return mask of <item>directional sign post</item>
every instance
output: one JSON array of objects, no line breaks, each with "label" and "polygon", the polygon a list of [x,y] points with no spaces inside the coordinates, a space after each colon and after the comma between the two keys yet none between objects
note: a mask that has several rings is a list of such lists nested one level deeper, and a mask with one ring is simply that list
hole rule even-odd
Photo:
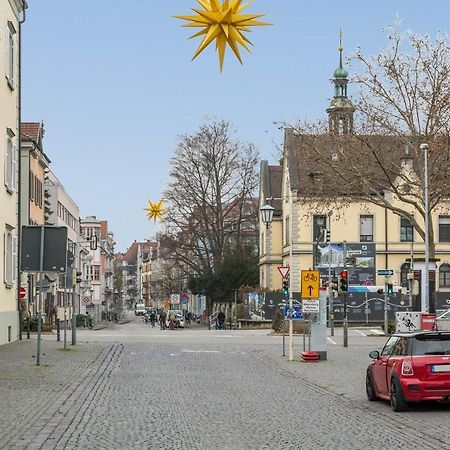
[{"label": "directional sign post", "polygon": [[320,276],[319,271],[307,270],[301,270],[301,297],[309,299],[318,299],[320,294]]},{"label": "directional sign post", "polygon": [[377,275],[380,276],[393,276],[394,274],[394,270],[390,269],[378,269],[377,271]]}]

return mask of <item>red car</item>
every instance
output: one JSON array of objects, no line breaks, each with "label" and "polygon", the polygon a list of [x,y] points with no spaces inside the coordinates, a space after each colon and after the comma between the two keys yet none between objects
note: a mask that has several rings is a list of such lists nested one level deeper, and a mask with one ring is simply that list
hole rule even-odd
[{"label": "red car", "polygon": [[379,399],[389,400],[394,411],[405,411],[408,407],[408,402],[426,401],[431,400],[435,401],[450,402],[450,332],[443,332],[434,331],[430,332],[398,333],[392,335],[386,343],[381,353],[373,350],[369,355],[373,360],[368,367],[366,377],[366,391],[368,399],[372,401]]}]

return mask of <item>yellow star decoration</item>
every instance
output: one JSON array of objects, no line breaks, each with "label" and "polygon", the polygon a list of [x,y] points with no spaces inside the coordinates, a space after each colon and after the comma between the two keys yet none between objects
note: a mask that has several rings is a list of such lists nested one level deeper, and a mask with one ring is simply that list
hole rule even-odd
[{"label": "yellow star decoration", "polygon": [[148,200],[148,207],[143,209],[147,212],[147,216],[148,220],[152,220],[152,218],[156,224],[157,219],[162,219],[164,210],[163,207],[163,201],[161,200],[156,203],[155,203],[150,200]]},{"label": "yellow star decoration", "polygon": [[250,52],[250,50],[247,44],[253,45],[243,33],[252,31],[248,27],[270,25],[269,23],[254,20],[265,15],[263,14],[242,14],[242,11],[248,7],[254,0],[251,0],[242,5],[242,0],[196,0],[204,9],[191,8],[198,15],[186,16],[175,16],[175,18],[190,21],[183,27],[196,27],[204,29],[194,34],[191,38],[204,36],[203,40],[194,55],[192,59],[194,59],[212,42],[216,39],[216,50],[218,51],[220,71],[222,71],[226,45],[228,44],[242,65],[242,60],[239,51],[238,44]]}]

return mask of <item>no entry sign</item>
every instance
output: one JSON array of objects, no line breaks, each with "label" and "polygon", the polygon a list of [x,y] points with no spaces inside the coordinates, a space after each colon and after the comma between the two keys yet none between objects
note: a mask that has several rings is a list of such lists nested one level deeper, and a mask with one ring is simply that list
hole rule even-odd
[{"label": "no entry sign", "polygon": [[25,299],[27,295],[27,289],[24,287],[20,287],[19,291],[19,295],[20,299]]}]

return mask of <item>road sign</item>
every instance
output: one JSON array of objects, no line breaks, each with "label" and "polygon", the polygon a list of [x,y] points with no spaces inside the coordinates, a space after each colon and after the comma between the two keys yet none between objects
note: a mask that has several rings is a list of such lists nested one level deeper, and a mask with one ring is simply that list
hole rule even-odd
[{"label": "road sign", "polygon": [[27,289],[24,287],[20,287],[19,291],[19,295],[20,299],[25,299],[27,296]]},{"label": "road sign", "polygon": [[319,311],[319,300],[303,299],[302,302],[302,307],[303,313],[318,313]]},{"label": "road sign", "polygon": [[288,266],[279,266],[277,267],[282,277],[282,278],[286,278],[288,276],[290,269],[290,267]]},{"label": "road sign", "polygon": [[320,289],[320,276],[319,271],[307,270],[301,270],[301,297],[309,299],[315,298],[315,299],[319,298]]},{"label": "road sign", "polygon": [[284,310],[284,315],[286,319],[298,320],[303,318],[303,316],[302,309],[300,305],[294,305],[292,309],[292,313],[290,315],[290,309],[288,305],[285,305]]},{"label": "road sign", "polygon": [[84,305],[85,304],[86,305],[90,303],[91,299],[92,298],[85,296],[87,297],[83,297],[82,301]]},{"label": "road sign", "polygon": [[394,270],[390,269],[378,269],[377,271],[377,275],[380,276],[392,276],[394,274]]}]

